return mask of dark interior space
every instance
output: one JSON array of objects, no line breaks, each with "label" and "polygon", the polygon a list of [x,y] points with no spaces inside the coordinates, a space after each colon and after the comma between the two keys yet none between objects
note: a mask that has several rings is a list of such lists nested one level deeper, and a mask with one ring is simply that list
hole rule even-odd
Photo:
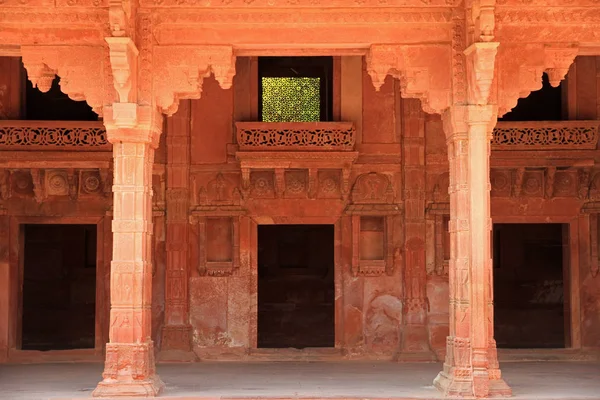
[{"label": "dark interior space", "polygon": [[98,116],[85,101],[76,101],[71,99],[60,90],[60,78],[56,76],[49,91],[45,93],[34,87],[28,78],[26,81],[25,100],[25,119],[30,120],[44,120],[81,121],[98,121]]},{"label": "dark interior space", "polygon": [[258,348],[285,348],[334,347],[334,225],[259,225],[258,230]]},{"label": "dark interior space", "polygon": [[532,92],[525,98],[520,98],[516,107],[499,119],[499,121],[553,121],[562,120],[563,111],[562,110],[562,82],[556,89],[550,85],[548,75],[544,73],[542,79],[542,89]]},{"label": "dark interior space", "polygon": [[568,315],[565,315],[565,299],[567,299],[565,279],[568,268],[563,268],[568,251],[563,248],[563,243],[569,243],[564,238],[567,226],[562,224],[494,224],[493,236],[494,240],[494,292],[495,338],[499,348],[564,348],[568,331]]},{"label": "dark interior space", "polygon": [[23,303],[22,314],[22,350],[56,350],[94,348],[95,336],[96,260],[96,225],[24,225]]}]

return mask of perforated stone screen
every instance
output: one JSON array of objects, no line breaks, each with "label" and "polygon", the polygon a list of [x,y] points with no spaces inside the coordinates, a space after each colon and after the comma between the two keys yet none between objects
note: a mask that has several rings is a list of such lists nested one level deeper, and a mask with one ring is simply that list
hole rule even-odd
[{"label": "perforated stone screen", "polygon": [[262,77],[262,121],[267,122],[307,122],[320,121],[321,109],[320,78],[306,77]]}]

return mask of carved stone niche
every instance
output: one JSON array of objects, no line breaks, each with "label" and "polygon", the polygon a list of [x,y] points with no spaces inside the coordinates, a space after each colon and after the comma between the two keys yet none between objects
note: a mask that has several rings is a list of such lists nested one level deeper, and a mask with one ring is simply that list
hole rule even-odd
[{"label": "carved stone niche", "polygon": [[239,216],[208,215],[193,212],[193,215],[197,222],[198,236],[198,271],[200,275],[205,276],[219,277],[230,276],[239,268],[240,264],[239,227]]},{"label": "carved stone niche", "polygon": [[352,276],[376,277],[385,274],[392,275],[394,271],[394,250],[392,245],[393,233],[393,217],[402,213],[402,209],[394,201],[394,192],[388,176],[383,174],[373,173],[368,173],[359,176],[354,183],[351,193],[352,203],[346,208],[346,213],[352,215]]}]

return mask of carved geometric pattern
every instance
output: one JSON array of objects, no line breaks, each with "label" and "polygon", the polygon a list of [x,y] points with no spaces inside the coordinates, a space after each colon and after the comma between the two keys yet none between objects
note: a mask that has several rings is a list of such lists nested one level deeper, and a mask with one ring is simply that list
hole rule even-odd
[{"label": "carved geometric pattern", "polygon": [[352,123],[340,122],[294,123],[246,123],[236,123],[237,139],[240,150],[274,150],[278,149],[293,150],[352,150],[355,143],[355,130]]},{"label": "carved geometric pattern", "polygon": [[548,122],[538,123],[534,122],[504,123],[500,122],[493,132],[492,150],[529,150],[552,149],[595,149],[598,141],[598,122],[572,121],[574,122],[562,122],[552,123]]},{"label": "carved geometric pattern", "polygon": [[38,148],[57,150],[67,150],[89,148],[96,150],[105,150],[110,151],[112,146],[107,140],[106,131],[100,122],[94,124],[84,123],[70,124],[66,122],[60,122],[52,125],[47,122],[41,122],[7,121],[0,124],[0,146],[4,149],[13,149],[26,148],[30,150]]}]

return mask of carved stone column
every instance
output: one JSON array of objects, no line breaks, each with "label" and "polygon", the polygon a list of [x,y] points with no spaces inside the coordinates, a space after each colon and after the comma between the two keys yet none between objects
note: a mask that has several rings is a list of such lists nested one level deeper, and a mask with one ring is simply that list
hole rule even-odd
[{"label": "carved stone column", "polygon": [[162,118],[154,114],[146,124],[139,123],[133,128],[122,128],[107,123],[108,140],[113,143],[114,171],[113,190],[114,194],[113,233],[113,258],[111,264],[111,303],[109,339],[106,349],[106,359],[103,379],[92,394],[96,397],[137,396],[148,397],[156,396],[164,386],[155,371],[154,350],[151,338],[151,312],[152,278],[151,253],[152,245],[152,170],[155,150],[157,146]]},{"label": "carved stone column", "polygon": [[403,271],[404,297],[403,324],[398,359],[404,361],[432,361],[437,360],[429,345],[429,337],[427,327],[428,302],[426,292],[425,237],[425,189],[426,185],[425,174],[425,132],[424,115],[420,101],[413,99],[403,99],[402,115],[404,127],[402,145],[403,152],[404,190],[405,213],[404,218],[405,238],[404,259],[405,263]]},{"label": "carved stone column", "polygon": [[495,396],[511,396],[511,390],[501,378],[493,332],[493,319],[491,237],[489,162],[492,132],[497,120],[497,106],[488,104],[489,92],[494,73],[494,59],[498,43],[475,43],[466,50],[468,86],[468,105],[453,105],[442,115],[447,139],[450,177],[449,191],[450,199],[450,221],[449,226],[451,250],[449,268],[450,318],[450,334],[447,339],[447,352],[443,370],[433,382],[446,396],[482,397]]},{"label": "carved stone column", "polygon": [[490,209],[489,160],[491,135],[496,119],[496,107],[491,105],[452,106],[444,115],[444,128],[447,134],[448,154],[450,165],[450,230],[451,250],[449,271],[450,311],[450,335],[447,340],[447,353],[443,371],[439,374],[434,383],[446,396],[485,397],[511,394],[511,390],[501,378],[493,335],[492,269],[490,233],[491,228]]},{"label": "carved stone column", "polygon": [[165,293],[165,326],[163,327],[160,360],[192,360],[196,358],[191,347],[191,339],[192,329],[189,323],[188,296],[188,241],[189,177],[190,149],[190,101],[181,102],[177,113],[168,119],[166,137],[167,158],[166,181],[166,210],[167,224],[166,233],[167,241]]}]

